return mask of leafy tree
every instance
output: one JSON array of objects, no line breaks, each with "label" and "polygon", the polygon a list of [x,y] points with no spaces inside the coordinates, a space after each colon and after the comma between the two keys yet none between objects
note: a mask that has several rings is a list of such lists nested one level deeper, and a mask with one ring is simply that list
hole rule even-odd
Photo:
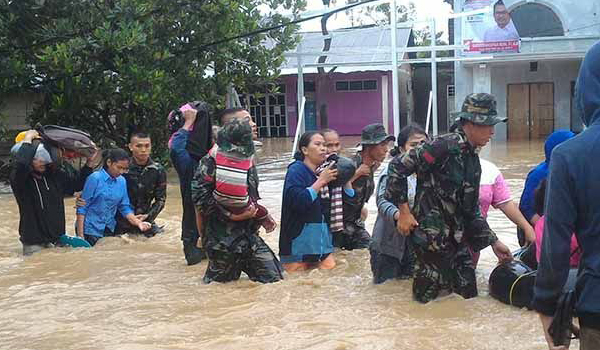
[{"label": "leafy tree", "polygon": [[35,110],[29,121],[78,127],[89,132],[104,146],[125,144],[127,131],[132,128],[143,128],[149,131],[155,141],[155,152],[164,154],[166,116],[170,110],[186,101],[204,99],[219,107],[223,107],[226,85],[231,82],[242,92],[248,82],[257,84],[273,81],[284,58],[282,53],[295,47],[297,26],[292,25],[262,33],[230,40],[225,39],[289,22],[306,4],[303,0],[5,0],[0,0],[0,95],[13,92],[35,91],[44,95],[43,101]]}]

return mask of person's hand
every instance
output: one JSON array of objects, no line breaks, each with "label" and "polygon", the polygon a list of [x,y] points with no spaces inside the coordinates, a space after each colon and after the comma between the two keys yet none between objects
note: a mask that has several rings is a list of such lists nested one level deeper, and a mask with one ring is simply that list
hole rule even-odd
[{"label": "person's hand", "polygon": [[355,174],[355,178],[357,179],[363,176],[369,176],[371,173],[371,167],[363,163],[359,167],[356,171]]},{"label": "person's hand", "polygon": [[332,181],[336,179],[338,174],[338,170],[333,168],[333,165],[329,166],[323,170],[319,176],[318,180],[325,184],[327,184]]},{"label": "person's hand", "polygon": [[187,129],[188,129],[195,123],[197,115],[197,111],[193,109],[188,109],[183,112],[184,122],[185,120],[184,128]]},{"label": "person's hand", "polygon": [[408,208],[408,204],[405,204],[406,208],[405,210],[400,209],[398,212],[398,219],[396,225],[398,232],[404,236],[409,236],[412,231],[419,225],[418,223]]},{"label": "person's hand", "polygon": [[86,166],[93,168],[97,166],[100,162],[102,157],[101,154],[102,153],[100,149],[98,148],[96,148],[94,153],[89,157],[86,158]]},{"label": "person's hand", "polygon": [[145,221],[148,217],[148,214],[139,214],[134,216],[136,217],[136,218],[141,221]]},{"label": "person's hand", "polygon": [[544,334],[548,347],[549,350],[567,350],[570,348],[567,346],[554,346],[553,338],[549,335],[548,330],[549,329],[552,322],[553,318],[552,316],[547,316],[540,313],[539,314],[540,318],[544,332]]},{"label": "person's hand", "polygon": [[264,219],[262,224],[263,228],[265,228],[266,233],[270,233],[274,231],[276,229],[277,225],[277,224],[270,214]]},{"label": "person's hand", "polygon": [[26,132],[23,141],[26,142],[30,142],[35,139],[38,138],[40,138],[38,131],[31,129]]},{"label": "person's hand", "polygon": [[82,198],[81,197],[81,192],[77,192],[74,194],[75,200],[75,207],[73,208],[77,209],[85,206],[86,205],[86,201]]},{"label": "person's hand", "polygon": [[498,258],[500,263],[512,261],[513,257],[511,252],[509,248],[503,243],[499,240],[497,240],[493,245],[492,243],[492,248],[494,253]]},{"label": "person's hand", "polygon": [[140,230],[141,231],[143,232],[147,231],[151,228],[151,224],[147,222],[141,221],[137,226]]},{"label": "person's hand", "polygon": [[528,224],[528,226],[524,228],[524,237],[526,241],[527,242],[531,243],[535,243],[536,241],[536,235],[534,229],[530,226]]},{"label": "person's hand", "polygon": [[250,205],[247,209],[247,210],[240,214],[231,214],[229,218],[233,221],[243,221],[248,220],[255,217],[258,211],[258,208],[253,205]]}]

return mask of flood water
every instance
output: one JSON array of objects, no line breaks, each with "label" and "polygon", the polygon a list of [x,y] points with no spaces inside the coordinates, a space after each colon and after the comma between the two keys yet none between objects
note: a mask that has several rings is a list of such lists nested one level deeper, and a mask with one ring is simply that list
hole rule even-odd
[{"label": "flood water", "polygon": [[[483,251],[478,270],[480,297],[468,300],[452,295],[425,305],[412,301],[411,281],[391,281],[379,286],[372,285],[368,250],[335,253],[337,267],[331,271],[316,270],[289,275],[280,283],[263,285],[249,281],[246,276],[234,283],[203,285],[202,278],[207,262],[192,266],[185,265],[180,239],[180,200],[177,178],[171,175],[166,208],[156,221],[166,227],[166,232],[152,239],[129,237],[104,239],[93,249],[50,249],[24,259],[18,237],[18,208],[11,194],[0,194],[0,349],[336,349],[512,349],[535,350],[547,349],[537,315],[533,312],[505,305],[487,296],[487,279],[497,261],[490,249]],[[514,199],[518,201],[525,177],[530,168],[543,159],[543,143],[495,143],[482,152],[483,157],[496,163],[509,183]],[[260,166],[262,203],[279,219],[282,187],[287,161]],[[500,238],[512,248],[518,247],[515,226],[497,210],[491,209],[488,221]],[[259,164],[289,158],[291,139],[265,140],[259,156]],[[66,199],[68,226],[75,220],[73,199]],[[376,215],[375,198],[369,204],[368,230],[372,228]],[[273,249],[277,251],[278,232],[267,234],[261,234]],[[359,138],[343,138],[345,146],[354,146]]]}]

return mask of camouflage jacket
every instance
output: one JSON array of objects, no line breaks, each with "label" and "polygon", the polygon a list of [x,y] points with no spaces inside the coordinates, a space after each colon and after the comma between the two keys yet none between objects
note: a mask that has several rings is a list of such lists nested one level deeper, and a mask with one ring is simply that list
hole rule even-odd
[{"label": "camouflage jacket", "polygon": [[459,127],[456,132],[443,135],[392,160],[389,167],[388,182],[385,198],[398,206],[407,202],[407,177],[416,172],[418,181],[415,203],[412,212],[419,225],[411,235],[413,242],[422,248],[435,252],[441,251],[450,252],[455,251],[458,243],[466,242],[477,252],[498,240],[480,213],[479,204],[479,188],[481,169],[478,156],[473,146],[469,143],[463,130]]},{"label": "camouflage jacket", "polygon": [[[207,248],[215,250],[221,250],[228,251],[230,247],[234,246],[236,239],[245,234],[257,234],[259,226],[257,220],[235,221],[231,221],[228,217],[228,211],[217,203],[213,196],[213,192],[215,188],[216,164],[213,157],[208,154],[200,160],[191,184],[192,199],[196,207],[202,214],[203,219],[202,228],[202,233],[203,245]],[[250,198],[254,201],[259,200],[258,190],[259,178],[255,167],[254,166],[249,169],[247,178],[248,184],[248,191]]]},{"label": "camouflage jacket", "polygon": [[[355,194],[352,198],[343,193],[343,210],[344,222],[350,222],[359,224],[364,227],[361,218],[361,211],[365,203],[367,202],[374,192],[375,189],[374,174],[373,168],[369,176],[363,176],[354,181],[353,187]],[[362,158],[359,152],[351,158],[355,164],[357,170],[362,163]]]},{"label": "camouflage jacket", "polygon": [[135,214],[148,214],[146,221],[153,222],[165,206],[167,181],[166,180],[166,171],[159,163],[155,163],[151,158],[145,166],[137,165],[134,159],[131,157],[129,171],[123,175],[126,179],[129,199]]}]

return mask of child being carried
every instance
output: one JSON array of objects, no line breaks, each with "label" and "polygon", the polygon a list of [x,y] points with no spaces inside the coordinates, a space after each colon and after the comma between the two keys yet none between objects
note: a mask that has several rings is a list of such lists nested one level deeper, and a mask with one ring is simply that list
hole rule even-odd
[{"label": "child being carried", "polygon": [[233,119],[225,124],[218,132],[216,145],[208,152],[215,161],[216,169],[215,189],[213,195],[217,203],[233,214],[242,214],[252,207],[257,209],[255,219],[269,232],[275,229],[275,224],[265,207],[258,204],[248,191],[248,173],[254,165],[254,155],[255,151],[252,136],[252,129],[249,123],[237,119]]}]

